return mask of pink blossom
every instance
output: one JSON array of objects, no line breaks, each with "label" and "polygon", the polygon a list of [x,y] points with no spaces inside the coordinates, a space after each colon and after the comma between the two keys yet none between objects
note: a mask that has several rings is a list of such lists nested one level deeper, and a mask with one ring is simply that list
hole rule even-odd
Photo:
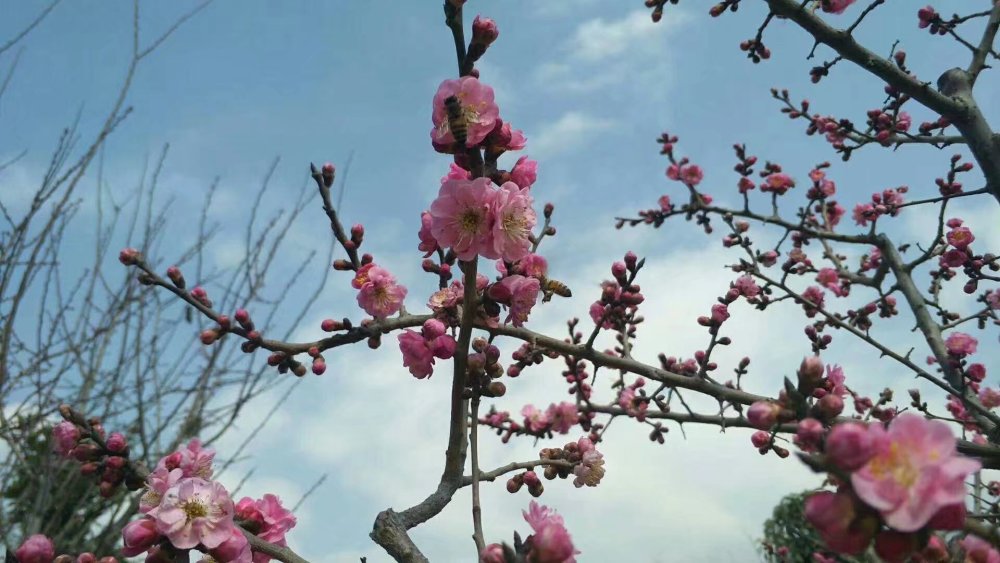
[{"label": "pink blossom", "polygon": [[603,455],[595,449],[592,449],[583,453],[581,462],[575,466],[573,470],[575,477],[574,482],[574,486],[578,488],[585,486],[594,487],[598,485],[605,474]]},{"label": "pink blossom", "polygon": [[491,180],[487,178],[478,178],[472,181],[450,180],[442,184],[437,199],[432,203],[430,212],[433,218],[431,230],[434,237],[442,247],[452,247],[460,260],[472,260],[477,254],[493,260],[500,258],[500,254],[494,250],[492,205],[497,193],[493,188]]},{"label": "pink blossom", "polygon": [[968,261],[969,257],[966,251],[957,249],[947,249],[941,256],[939,262],[943,266],[953,268],[961,267]]},{"label": "pink blossom", "polygon": [[486,546],[480,554],[480,563],[505,563],[504,551],[501,544],[494,543]]},{"label": "pink blossom", "polygon": [[189,441],[187,445],[172,454],[161,459],[155,469],[165,468],[169,471],[179,467],[182,471],[182,477],[198,477],[204,479],[210,479],[213,473],[212,463],[216,452],[209,448],[203,448],[200,441],[196,438]]},{"label": "pink blossom", "polygon": [[439,145],[450,145],[456,142],[449,127],[447,110],[445,106],[445,100],[454,95],[461,104],[462,113],[467,129],[467,146],[472,147],[481,142],[493,129],[499,114],[499,109],[495,102],[493,89],[470,75],[461,78],[443,81],[433,99],[432,119],[434,126],[431,132],[432,141]]},{"label": "pink blossom", "polygon": [[988,388],[982,388],[979,393],[979,398],[983,405],[988,408],[995,408],[1000,406],[1000,390]]},{"label": "pink blossom", "polygon": [[532,228],[536,225],[537,218],[532,205],[533,201],[528,188],[522,188],[513,182],[505,182],[498,190],[492,200],[492,213],[494,220],[492,231],[493,247],[496,254],[505,261],[516,262],[529,253],[531,244],[529,238]]},{"label": "pink blossom", "polygon": [[826,368],[826,377],[828,384],[828,391],[841,397],[845,396],[847,392],[845,384],[846,378],[840,365],[828,365]]},{"label": "pink blossom", "polygon": [[985,296],[985,300],[989,307],[993,309],[1000,309],[1000,289],[989,291]]},{"label": "pink blossom", "polygon": [[863,520],[859,519],[856,505],[850,494],[845,492],[820,491],[807,497],[804,506],[804,515],[807,521],[815,527],[826,545],[831,549],[843,554],[856,555],[864,551],[870,543],[878,524],[868,525]]},{"label": "pink blossom", "polygon": [[80,436],[80,429],[74,424],[67,421],[63,421],[53,427],[53,435],[55,443],[54,449],[57,454],[63,457],[68,457],[71,450],[76,446]]},{"label": "pink blossom", "polygon": [[525,420],[524,425],[529,432],[539,433],[548,429],[550,422],[547,414],[536,407],[532,405],[527,405],[522,409],[521,413]]},{"label": "pink blossom", "polygon": [[418,250],[424,252],[424,258],[431,256],[438,248],[438,244],[431,231],[431,227],[433,222],[433,218],[428,210],[421,213],[421,227],[418,233],[419,241]]},{"label": "pink blossom", "polygon": [[795,181],[785,173],[777,172],[771,174],[766,177],[764,182],[760,188],[762,192],[772,192],[778,195],[784,195],[787,191],[795,186]]},{"label": "pink blossom", "polygon": [[510,173],[510,180],[520,187],[526,189],[530,188],[537,181],[537,171],[538,165],[537,161],[529,159],[527,156],[521,156],[516,162]]},{"label": "pink blossom", "polygon": [[441,359],[449,359],[454,355],[457,345],[455,339],[450,335],[445,334],[428,341],[427,344],[434,357]]},{"label": "pink blossom", "polygon": [[566,434],[579,420],[579,416],[577,408],[574,403],[566,402],[562,402],[558,404],[551,404],[546,411],[546,416],[551,422],[552,430],[561,434]]},{"label": "pink blossom", "polygon": [[173,546],[180,549],[191,549],[200,544],[210,549],[217,547],[229,538],[233,525],[234,505],[227,491],[220,483],[195,477],[183,479],[167,491],[155,513],[157,530],[168,538]]},{"label": "pink blossom", "polygon": [[531,253],[522,258],[517,264],[517,270],[525,276],[541,279],[547,275],[548,271],[548,267],[547,260],[541,255]]},{"label": "pink blossom", "polygon": [[976,238],[968,227],[959,227],[949,231],[946,235],[946,238],[949,244],[959,250],[965,250]]},{"label": "pink blossom", "polygon": [[870,425],[869,430],[878,446],[878,452],[866,465],[851,475],[851,483],[858,496],[867,504],[880,512],[887,525],[898,531],[911,532],[921,529],[940,508],[964,501],[966,477],[980,468],[979,461],[957,455],[956,441],[949,426],[941,421],[930,421],[917,414],[903,413],[893,420],[887,431],[877,424]]},{"label": "pink blossom", "polygon": [[782,410],[781,406],[771,401],[757,401],[752,404],[748,410],[746,415],[749,423],[752,427],[762,430],[769,430],[776,422]]},{"label": "pink blossom", "polygon": [[442,184],[449,180],[472,180],[472,174],[471,172],[452,162],[449,167],[449,172],[443,177],[440,179]]},{"label": "pink blossom", "polygon": [[434,357],[425,339],[421,334],[411,330],[404,330],[397,336],[399,343],[400,349],[403,355],[403,366],[409,368],[410,373],[416,378],[421,379],[431,375],[433,371]]},{"label": "pink blossom", "polygon": [[55,548],[53,542],[46,536],[42,534],[35,534],[28,537],[15,552],[14,554],[18,563],[51,563],[55,556]]},{"label": "pink blossom", "polygon": [[825,444],[825,452],[830,460],[839,467],[847,471],[854,471],[865,465],[875,455],[878,445],[873,435],[869,433],[867,427],[860,423],[846,422],[835,425],[831,430]]},{"label": "pink blossom", "polygon": [[249,541],[243,533],[237,526],[233,526],[231,530],[228,538],[219,545],[209,551],[209,554],[214,561],[232,563],[249,563],[253,562],[258,563],[270,561],[270,557],[260,552],[253,553],[250,548]]},{"label": "pink blossom", "polygon": [[711,319],[713,323],[720,325],[730,317],[727,306],[722,303],[717,303],[711,306]]},{"label": "pink blossom", "polygon": [[816,286],[810,286],[803,292],[802,297],[812,303],[811,305],[804,303],[802,305],[807,317],[811,318],[815,316],[818,310],[824,306],[824,295],[821,289]]},{"label": "pink blossom", "polygon": [[855,0],[822,0],[822,9],[824,12],[836,14],[842,14],[849,6],[855,2]]},{"label": "pink blossom", "polygon": [[704,175],[700,166],[694,164],[682,167],[680,174],[681,181],[690,186],[697,186],[702,180]]},{"label": "pink blossom", "polygon": [[[255,525],[256,535],[262,539],[277,545],[286,546],[285,534],[296,525],[297,521],[294,515],[282,505],[280,498],[272,494],[266,494],[260,499],[254,500],[249,497],[245,497],[238,502],[235,507],[236,516],[243,521],[252,521]],[[258,553],[253,557],[254,563],[267,563],[271,559],[264,554]]]},{"label": "pink blossom", "polygon": [[523,325],[537,301],[537,297],[541,287],[541,283],[537,278],[521,276],[515,274],[505,278],[498,283],[491,285],[489,291],[489,296],[497,302],[508,306],[508,315],[505,321],[519,327]]},{"label": "pink blossom", "polygon": [[361,268],[357,273],[352,284],[358,289],[357,302],[364,311],[376,319],[384,319],[400,310],[407,291],[406,287],[398,284],[395,277],[389,272],[373,263],[369,263]]},{"label": "pink blossom", "polygon": [[752,276],[748,275],[743,275],[736,280],[733,284],[733,287],[738,290],[741,295],[747,298],[753,298],[760,294],[761,289],[755,282]]},{"label": "pink blossom", "polygon": [[502,126],[502,134],[505,139],[509,138],[506,144],[505,149],[509,151],[521,150],[525,148],[527,140],[525,136],[521,130],[512,128],[509,122],[504,122]]},{"label": "pink blossom", "polygon": [[158,467],[147,476],[146,483],[146,489],[144,493],[140,498],[139,509],[140,513],[147,513],[158,507],[167,491],[185,476],[182,468],[176,467],[170,471],[165,467]]},{"label": "pink blossom", "polygon": [[668,195],[662,195],[657,201],[661,211],[667,213],[671,211],[671,201]]},{"label": "pink blossom", "polygon": [[151,518],[145,517],[128,523],[123,529],[122,534],[124,547],[121,552],[127,557],[133,557],[145,552],[160,541],[162,537],[157,530],[156,521]]},{"label": "pink blossom", "polygon": [[855,206],[852,215],[852,217],[856,224],[860,226],[866,226],[869,221],[874,221],[877,217],[877,212],[876,212],[873,204],[869,203],[860,203]]},{"label": "pink blossom", "polygon": [[771,440],[771,435],[768,431],[761,430],[754,432],[751,436],[751,442],[755,448],[762,448],[766,447],[770,444]]},{"label": "pink blossom", "polygon": [[463,291],[461,285],[454,281],[450,287],[437,291],[431,295],[428,301],[428,307],[432,309],[436,314],[447,309],[455,307],[463,299]]},{"label": "pink blossom", "polygon": [[965,333],[957,332],[953,332],[947,338],[945,342],[946,348],[952,355],[962,357],[975,353],[977,348],[978,341],[973,337]]},{"label": "pink blossom", "polygon": [[576,563],[574,555],[581,553],[573,547],[574,546],[561,516],[553,512],[547,507],[538,505],[534,500],[529,503],[529,510],[522,513],[524,518],[529,524],[534,532],[529,538],[530,545],[529,560],[533,563]]},{"label": "pink blossom", "polygon": [[1000,552],[993,548],[992,544],[972,534],[968,534],[958,543],[965,552],[965,563],[1000,563]]}]

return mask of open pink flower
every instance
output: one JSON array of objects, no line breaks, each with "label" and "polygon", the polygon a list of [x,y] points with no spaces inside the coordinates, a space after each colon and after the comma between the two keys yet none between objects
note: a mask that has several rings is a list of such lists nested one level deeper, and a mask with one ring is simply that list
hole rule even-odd
[{"label": "open pink flower", "polygon": [[431,233],[441,246],[452,248],[461,260],[473,260],[478,254],[490,259],[500,258],[500,254],[494,250],[492,205],[497,192],[489,178],[478,178],[470,181],[460,180],[450,180],[442,184],[437,199],[432,203],[430,212],[433,219]]},{"label": "open pink flower", "polygon": [[472,176],[471,172],[453,162],[450,165],[448,174],[440,179],[442,184],[447,181],[455,179],[460,180],[471,180]]},{"label": "open pink flower", "polygon": [[364,311],[377,319],[383,319],[399,311],[407,292],[406,287],[398,284],[394,276],[383,268],[370,263],[360,269],[352,283],[359,290],[357,301]]},{"label": "open pink flower", "polygon": [[959,250],[965,250],[976,238],[968,227],[959,227],[951,230],[947,233],[946,238],[950,245]]},{"label": "open pink flower", "polygon": [[973,337],[965,333],[957,332],[953,332],[947,338],[945,342],[946,348],[952,355],[959,356],[963,356],[970,355],[976,352],[978,341]]},{"label": "open pink flower", "polygon": [[547,413],[543,412],[533,405],[527,405],[521,410],[524,417],[524,425],[529,432],[538,433],[547,430],[551,422],[548,417]]},{"label": "open pink flower", "polygon": [[571,428],[579,421],[579,415],[577,407],[574,403],[566,402],[562,402],[558,404],[551,404],[546,412],[546,416],[551,422],[553,431],[563,434],[568,433]]},{"label": "open pink flower", "polygon": [[869,430],[878,445],[878,451],[870,461],[851,476],[851,482],[859,498],[881,513],[887,525],[898,531],[911,532],[922,528],[940,508],[962,502],[966,493],[964,482],[966,477],[980,468],[980,462],[959,455],[956,450],[956,441],[949,426],[939,421],[930,421],[917,414],[903,413],[893,420],[887,431],[877,424],[870,425]]},{"label": "open pink flower", "polygon": [[777,172],[771,174],[766,177],[760,188],[762,192],[772,192],[778,195],[784,195],[787,191],[795,186],[795,181],[785,173]]},{"label": "open pink flower", "polygon": [[447,98],[455,96],[461,104],[462,113],[467,129],[467,146],[471,147],[481,142],[493,129],[499,114],[499,109],[495,102],[493,89],[470,75],[457,79],[445,80],[440,86],[433,99],[432,119],[434,126],[431,132],[432,142],[441,145],[450,145],[456,142],[448,124],[448,113],[444,103]]},{"label": "open pink flower", "polygon": [[605,474],[603,455],[595,449],[591,449],[583,454],[581,462],[573,468],[573,472],[575,476],[574,482],[574,486],[578,488],[585,486],[594,487],[598,485]]},{"label": "open pink flower", "polygon": [[165,467],[158,467],[147,476],[146,483],[146,490],[140,498],[139,505],[139,511],[142,513],[148,513],[158,507],[167,491],[183,478],[183,470],[179,467],[169,470]]},{"label": "open pink flower", "polygon": [[540,289],[540,281],[536,278],[531,278],[520,276],[510,276],[501,282],[502,285],[509,280],[513,281],[506,283],[511,293],[509,304],[509,312],[506,321],[511,323],[517,327],[522,326],[527,319],[531,311],[537,300],[538,293]]},{"label": "open pink flower", "polygon": [[869,546],[878,527],[877,519],[860,515],[855,500],[848,492],[840,491],[836,492],[820,491],[806,498],[804,506],[804,517],[819,533],[825,544],[831,549],[840,553],[852,555],[860,554]]},{"label": "open pink flower", "polygon": [[180,549],[191,549],[200,544],[209,549],[217,547],[229,538],[233,527],[234,505],[226,489],[218,482],[193,477],[183,479],[167,491],[155,513],[157,530],[168,538],[173,546]]},{"label": "open pink flower", "polygon": [[536,214],[532,206],[533,200],[527,187],[522,188],[513,182],[505,182],[499,189],[493,198],[492,205],[492,214],[494,218],[492,237],[495,252],[504,260],[511,262],[516,262],[528,254],[531,246],[529,239],[532,229],[535,225],[537,220]]},{"label": "open pink flower", "polygon": [[[517,270],[525,276],[537,278],[541,278],[546,276],[548,272],[548,266],[547,261],[543,256],[536,254],[528,254],[521,259],[517,265]],[[1000,292],[998,292],[998,298],[1000,298]],[[1000,308],[999,304],[997,308]]]},{"label": "open pink flower", "polygon": [[575,555],[580,553],[574,546],[561,516],[553,512],[547,507],[538,505],[535,501],[531,501],[528,511],[522,513],[524,518],[535,532],[529,538],[530,547],[528,560],[534,563],[576,563]]}]

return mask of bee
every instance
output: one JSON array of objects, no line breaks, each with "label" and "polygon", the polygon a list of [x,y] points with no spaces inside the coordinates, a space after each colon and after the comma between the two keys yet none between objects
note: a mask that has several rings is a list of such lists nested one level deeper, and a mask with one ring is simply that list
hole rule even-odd
[{"label": "bee", "polygon": [[563,283],[557,280],[541,277],[541,287],[543,294],[543,302],[549,302],[554,294],[567,298],[572,296],[571,290]]},{"label": "bee", "polygon": [[465,148],[467,136],[467,125],[460,102],[456,96],[450,96],[444,100],[445,107],[447,111],[447,116],[449,128],[457,144]]}]

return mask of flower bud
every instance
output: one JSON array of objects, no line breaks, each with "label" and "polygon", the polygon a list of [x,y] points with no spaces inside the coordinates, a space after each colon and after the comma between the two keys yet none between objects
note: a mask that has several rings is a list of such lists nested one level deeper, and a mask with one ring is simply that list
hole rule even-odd
[{"label": "flower bud", "polygon": [[109,452],[120,453],[124,452],[127,447],[127,441],[124,435],[118,432],[112,432],[106,441],[106,446]]},{"label": "flower bud", "polygon": [[179,289],[185,289],[186,282],[180,270],[177,266],[172,266],[167,269],[167,276],[175,286]]},{"label": "flower bud", "polygon": [[844,407],[843,399],[837,395],[832,393],[826,395],[817,402],[817,411],[823,418],[830,419],[840,415]]},{"label": "flower bud", "polygon": [[485,547],[480,554],[480,563],[504,563],[506,561],[503,548],[500,544],[493,543]]},{"label": "flower bud", "polygon": [[877,444],[866,426],[859,423],[848,422],[835,425],[827,437],[825,445],[825,452],[832,463],[847,471],[853,471],[861,468],[875,455]]},{"label": "flower bud", "polygon": [[125,248],[120,252],[119,257],[119,261],[123,264],[127,266],[131,266],[136,264],[142,256],[139,251],[134,248]]},{"label": "flower bud", "polygon": [[759,401],[752,404],[748,410],[747,414],[747,418],[750,425],[761,430],[767,430],[774,426],[782,410],[781,406],[772,401]]},{"label": "flower bud", "polygon": [[129,523],[123,528],[122,533],[124,547],[122,551],[126,557],[133,557],[148,550],[160,540],[161,536],[156,527],[156,521],[151,518],[143,518]]},{"label": "flower bud", "polygon": [[325,187],[329,187],[333,184],[335,176],[335,168],[332,163],[326,162],[328,163],[323,164],[321,171],[322,180]]},{"label": "flower bud", "polygon": [[473,33],[471,42],[485,46],[492,44],[497,38],[499,34],[498,28],[495,21],[490,18],[484,18],[478,15],[473,19],[472,28]]},{"label": "flower bud", "polygon": [[820,358],[816,356],[809,356],[803,360],[798,371],[798,386],[800,392],[807,394],[820,385],[822,381],[825,366]]}]

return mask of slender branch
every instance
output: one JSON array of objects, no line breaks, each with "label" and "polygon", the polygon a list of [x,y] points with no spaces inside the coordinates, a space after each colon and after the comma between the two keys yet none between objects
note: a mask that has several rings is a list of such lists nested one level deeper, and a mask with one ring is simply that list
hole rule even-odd
[{"label": "slender branch", "polygon": [[989,19],[979,44],[973,51],[973,57],[967,71],[972,78],[973,84],[981,72],[986,66],[985,62],[989,54],[992,50],[994,40],[1000,26],[1000,3],[994,3]]}]

